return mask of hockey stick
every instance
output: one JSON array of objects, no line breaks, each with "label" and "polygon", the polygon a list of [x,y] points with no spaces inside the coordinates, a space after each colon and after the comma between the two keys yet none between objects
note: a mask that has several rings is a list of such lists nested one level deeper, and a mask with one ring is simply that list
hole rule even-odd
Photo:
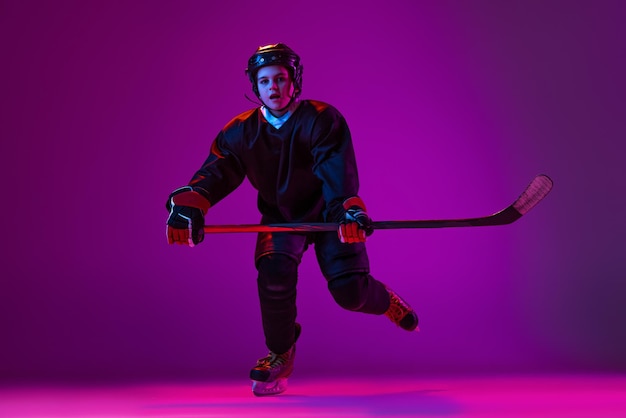
[{"label": "hockey stick", "polygon": [[[372,222],[374,229],[436,228],[486,226],[506,225],[514,222],[530,211],[534,207],[549,193],[553,185],[552,180],[546,175],[541,174],[535,177],[514,203],[504,209],[489,216],[459,219],[435,220],[376,221]],[[266,232],[311,232],[334,231],[338,228],[338,223],[281,223],[261,225],[253,224],[231,225],[208,225],[203,228],[205,233]]]}]

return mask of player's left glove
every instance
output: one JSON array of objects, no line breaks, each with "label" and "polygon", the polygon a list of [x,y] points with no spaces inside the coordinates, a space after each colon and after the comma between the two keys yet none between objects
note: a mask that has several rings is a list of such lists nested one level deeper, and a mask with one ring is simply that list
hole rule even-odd
[{"label": "player's left glove", "polygon": [[342,243],[357,243],[366,241],[366,237],[371,235],[374,231],[371,218],[367,214],[364,202],[357,196],[346,199],[343,203],[343,207],[345,211],[345,215],[339,226],[338,233],[339,238]]},{"label": "player's left glove", "polygon": [[167,238],[169,244],[183,244],[192,247],[203,241],[204,235],[204,217],[210,206],[209,201],[202,195],[189,186],[185,186],[178,189],[171,193],[165,206],[170,212],[167,222]]}]

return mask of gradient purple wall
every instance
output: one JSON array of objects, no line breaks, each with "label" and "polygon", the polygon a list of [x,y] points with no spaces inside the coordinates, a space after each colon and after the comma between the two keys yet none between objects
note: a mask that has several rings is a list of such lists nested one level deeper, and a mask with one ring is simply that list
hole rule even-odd
[{"label": "gradient purple wall", "polygon": [[[368,241],[373,274],[405,296],[420,313],[422,333],[408,335],[381,318],[347,312],[334,305],[310,250],[302,265],[299,288],[299,319],[303,326],[297,369],[300,374],[419,373],[517,371],[626,371],[626,357],[625,166],[626,7],[622,1],[391,1],[375,7],[358,2],[243,2],[165,1],[103,2],[6,1],[0,4],[2,180],[4,192],[0,295],[0,378],[175,378],[225,376],[246,378],[248,369],[264,352],[252,260],[254,235],[214,235],[194,250],[166,245],[164,201],[171,190],[185,183],[205,157],[215,133],[234,115],[249,108],[250,86],[243,73],[247,59],[257,46],[282,40],[301,54],[304,65],[304,97],[328,101],[343,111],[351,127],[360,164],[363,195],[375,220],[460,217],[486,215],[511,203],[536,173],[550,174],[556,188],[541,205],[517,223],[506,227],[411,231],[379,231]],[[247,183],[209,213],[207,223],[257,223],[254,191]]]}]

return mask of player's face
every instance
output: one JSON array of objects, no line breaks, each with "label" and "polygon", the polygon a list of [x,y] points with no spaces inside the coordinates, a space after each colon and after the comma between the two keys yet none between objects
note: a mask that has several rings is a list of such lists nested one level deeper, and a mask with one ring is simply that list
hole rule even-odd
[{"label": "player's face", "polygon": [[286,107],[289,103],[294,93],[293,83],[290,78],[287,69],[282,66],[275,65],[263,67],[257,72],[257,85],[261,100],[275,115],[279,116],[287,111],[278,112],[278,110]]}]

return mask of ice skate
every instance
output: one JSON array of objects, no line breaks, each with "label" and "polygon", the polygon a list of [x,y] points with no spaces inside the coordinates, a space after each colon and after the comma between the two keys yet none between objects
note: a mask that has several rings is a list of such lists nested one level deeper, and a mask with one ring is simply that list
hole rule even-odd
[{"label": "ice skate", "polygon": [[[294,344],[286,353],[281,354],[277,354],[270,351],[266,357],[259,359],[256,365],[250,372],[250,377],[252,380],[252,390],[255,396],[261,396],[276,395],[286,391],[288,378],[293,372],[296,349],[295,341]],[[296,323],[295,330],[295,340],[297,340],[301,331],[301,326]]]},{"label": "ice skate", "polygon": [[398,326],[408,331],[419,331],[418,324],[418,316],[408,303],[404,300],[392,290],[387,287],[390,298],[390,304],[385,314],[388,318]]}]

